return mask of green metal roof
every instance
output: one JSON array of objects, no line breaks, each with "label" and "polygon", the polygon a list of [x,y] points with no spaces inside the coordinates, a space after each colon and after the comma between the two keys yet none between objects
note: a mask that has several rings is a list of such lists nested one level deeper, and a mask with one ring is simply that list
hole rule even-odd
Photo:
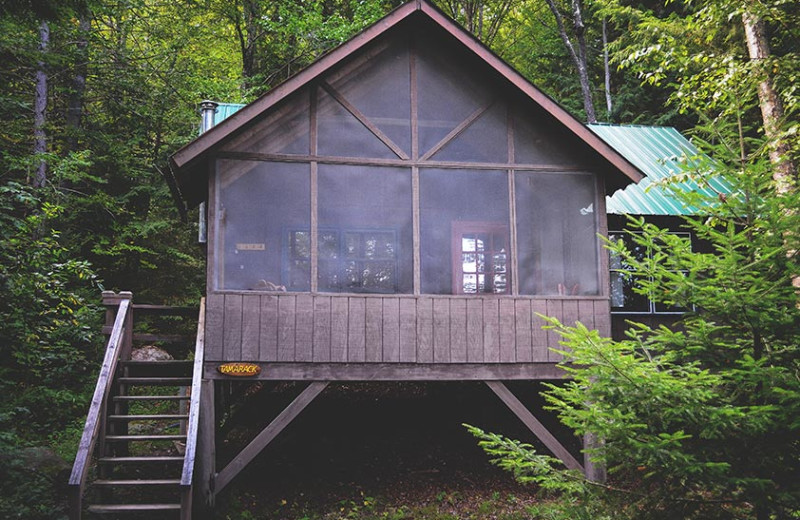
[{"label": "green metal roof", "polygon": [[[693,144],[675,129],[670,127],[638,126],[630,125],[591,124],[587,126],[645,174],[646,178],[637,184],[632,184],[607,197],[607,213],[613,214],[656,215],[682,215],[703,214],[703,209],[685,205],[671,195],[669,189],[663,186],[663,181],[672,176],[686,172],[685,165],[698,164],[701,156],[706,159]],[[673,185],[688,191],[697,192],[710,197],[716,197],[719,193],[728,194],[732,191],[729,185],[723,178],[716,176],[704,176],[702,185],[689,177]]]},{"label": "green metal roof", "polygon": [[223,103],[219,103],[215,113],[214,120],[214,124],[215,126],[223,121],[245,106],[245,104]]},{"label": "green metal roof", "polygon": [[[647,176],[640,182],[617,191],[606,199],[608,214],[659,215],[688,215],[704,213],[701,209],[688,206],[675,199],[661,183],[666,178],[685,172],[683,165],[694,163],[701,154],[695,146],[674,128],[650,126],[599,124],[588,124],[589,128]],[[724,179],[713,176],[705,180],[709,186],[701,186],[693,180],[689,179],[676,184],[683,189],[702,193],[713,198],[719,193],[730,194],[730,187]],[[215,111],[214,124],[217,125],[245,106],[244,104],[220,103]]]}]

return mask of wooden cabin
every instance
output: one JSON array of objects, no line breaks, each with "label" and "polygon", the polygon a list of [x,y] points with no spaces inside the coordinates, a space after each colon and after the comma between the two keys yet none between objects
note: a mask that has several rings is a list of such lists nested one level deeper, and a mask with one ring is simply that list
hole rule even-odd
[{"label": "wooden cabin", "polygon": [[542,333],[536,312],[608,330],[608,268],[598,235],[606,232],[604,195],[643,175],[608,145],[429,4],[413,1],[174,154],[173,166],[183,198],[189,206],[208,200],[208,272],[205,377],[218,378],[215,363],[246,360],[263,364],[262,378],[297,379],[539,378],[553,375],[555,338]]},{"label": "wooden cabin", "polygon": [[[591,478],[603,478],[590,461],[579,462],[504,385],[503,380],[554,380],[565,376],[558,366],[558,337],[542,329],[544,314],[570,324],[578,321],[609,336],[611,327],[608,256],[599,237],[607,234],[606,195],[643,178],[641,170],[426,0],[414,0],[404,5],[176,152],[170,160],[180,199],[187,208],[203,205],[207,231],[207,294],[198,339],[205,352],[194,357],[201,377],[192,393],[199,437],[186,442],[196,453],[193,482],[200,489],[200,505],[210,506],[219,492],[331,381],[483,381],[569,468],[584,469]],[[220,381],[240,380],[237,368],[253,380],[309,381],[309,386],[225,468],[215,468],[216,419],[214,392]]]},{"label": "wooden cabin", "polygon": [[557,336],[543,330],[540,314],[610,332],[608,262],[598,235],[607,234],[605,196],[644,176],[638,168],[425,0],[407,3],[275,89],[235,113],[174,154],[171,165],[186,207],[206,203],[208,266],[203,377],[210,381],[231,378],[217,370],[222,363],[249,362],[259,366],[258,379],[321,381],[362,380],[476,380],[493,382],[560,378]]}]

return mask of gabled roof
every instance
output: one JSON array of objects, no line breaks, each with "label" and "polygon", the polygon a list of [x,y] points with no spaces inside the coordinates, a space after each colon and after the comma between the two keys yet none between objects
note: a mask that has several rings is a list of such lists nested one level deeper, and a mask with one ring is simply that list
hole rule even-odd
[{"label": "gabled roof", "polygon": [[[670,190],[665,184],[666,180],[687,172],[685,167],[703,162],[707,165],[711,161],[675,128],[665,127],[627,125],[590,124],[589,128],[639,168],[647,176],[640,183],[627,186],[607,198],[607,210],[608,214],[661,215],[677,216],[703,214],[703,209],[685,205],[670,194]],[[681,177],[682,181],[672,183],[671,187],[702,194],[706,197],[715,198],[720,194],[731,194],[731,188],[724,178],[713,175],[704,175],[702,184],[688,177]]]},{"label": "gabled roof", "polygon": [[446,15],[425,0],[412,0],[401,6],[342,45],[323,56],[308,67],[235,113],[216,126],[176,152],[169,160],[183,199],[189,206],[199,203],[205,196],[208,154],[229,137],[290,95],[331,69],[356,52],[391,30],[411,20],[423,17],[428,21],[434,23],[465,49],[480,59],[516,88],[526,97],[541,108],[602,157],[608,165],[625,176],[625,181],[614,183],[622,186],[631,181],[638,182],[644,177],[643,173],[621,154],[535,86]]}]

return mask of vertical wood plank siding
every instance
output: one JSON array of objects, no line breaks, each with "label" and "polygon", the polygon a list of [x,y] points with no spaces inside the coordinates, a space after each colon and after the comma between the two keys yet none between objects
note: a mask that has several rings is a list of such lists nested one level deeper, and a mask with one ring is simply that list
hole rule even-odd
[{"label": "vertical wood plank siding", "polygon": [[206,359],[210,361],[385,363],[517,363],[558,361],[562,357],[548,349],[560,347],[558,334],[541,329],[546,324],[539,314],[555,317],[568,326],[578,321],[606,335],[610,334],[609,302],[603,298],[505,298],[385,296],[353,296],[298,294],[213,293],[207,297],[206,316]]}]

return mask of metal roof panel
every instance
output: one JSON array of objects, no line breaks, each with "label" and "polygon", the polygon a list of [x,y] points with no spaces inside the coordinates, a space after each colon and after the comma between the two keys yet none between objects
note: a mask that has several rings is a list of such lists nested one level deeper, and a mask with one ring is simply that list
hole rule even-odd
[{"label": "metal roof panel", "polygon": [[[703,213],[702,209],[687,206],[674,197],[663,183],[678,174],[686,172],[683,162],[690,165],[699,163],[696,158],[702,154],[694,145],[674,128],[632,125],[590,124],[588,127],[625,157],[646,175],[647,179],[636,185],[630,185],[607,197],[607,212],[613,214],[666,215],[687,215]],[[679,189],[698,192],[711,197],[719,193],[729,194],[731,190],[727,182],[720,176],[707,176],[704,180],[709,186],[702,186],[696,181],[690,178],[674,184]]]}]

